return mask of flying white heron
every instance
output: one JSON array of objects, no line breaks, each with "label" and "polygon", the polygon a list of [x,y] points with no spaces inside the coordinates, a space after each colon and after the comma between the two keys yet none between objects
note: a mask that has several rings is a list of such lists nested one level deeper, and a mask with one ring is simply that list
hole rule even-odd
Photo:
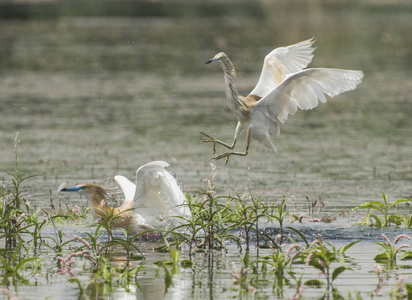
[{"label": "flying white heron", "polygon": [[217,159],[226,158],[226,165],[231,155],[247,156],[252,137],[277,153],[277,149],[270,139],[270,135],[278,136],[280,132],[280,127],[287,119],[289,115],[293,115],[298,109],[307,110],[315,108],[319,102],[325,103],[327,100],[326,96],[333,97],[347,91],[354,90],[363,78],[363,71],[325,68],[311,68],[303,70],[312,60],[314,48],[313,46],[314,40],[310,39],[290,46],[276,48],[265,57],[262,71],[257,84],[249,95],[245,97],[239,94],[234,84],[236,74],[234,66],[226,54],[222,52],[216,54],[214,58],[205,63],[218,62],[224,73],[226,97],[228,106],[236,116],[238,120],[233,141],[230,145],[214,138],[204,132],[200,132],[203,136],[203,142],[212,142],[214,154],[216,143],[230,149],[234,149],[238,136],[245,127],[246,131],[246,148],[244,152],[238,152],[232,151],[224,153],[213,158]]}]

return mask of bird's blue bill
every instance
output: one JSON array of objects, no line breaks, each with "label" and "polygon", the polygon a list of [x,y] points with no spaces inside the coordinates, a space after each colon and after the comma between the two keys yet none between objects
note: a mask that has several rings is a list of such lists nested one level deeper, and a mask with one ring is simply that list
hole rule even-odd
[{"label": "bird's blue bill", "polygon": [[61,189],[61,191],[73,192],[77,192],[82,190],[83,188],[79,186],[72,186],[74,187],[69,187]]}]

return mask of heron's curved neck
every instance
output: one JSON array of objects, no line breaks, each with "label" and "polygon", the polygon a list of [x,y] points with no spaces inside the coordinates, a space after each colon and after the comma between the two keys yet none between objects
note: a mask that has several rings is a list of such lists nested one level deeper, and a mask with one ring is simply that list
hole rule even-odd
[{"label": "heron's curved neck", "polygon": [[106,194],[101,193],[96,191],[91,194],[88,194],[88,197],[91,202],[92,206],[92,212],[95,217],[119,216],[124,217],[129,217],[130,215],[129,211],[134,207],[134,203],[130,201],[125,203],[119,207],[110,207],[107,202],[106,198]]},{"label": "heron's curved neck", "polygon": [[105,198],[106,195],[97,191],[92,192],[87,195],[92,205],[92,212],[95,217],[103,217],[112,214],[112,210],[107,203],[106,196]]},{"label": "heron's curved neck", "polygon": [[238,92],[234,84],[234,82],[236,75],[235,69],[231,61],[226,56],[226,58],[220,61],[220,65],[224,73],[225,83],[225,89],[227,101],[229,108],[234,112],[236,111],[237,103],[237,99],[240,94]]}]

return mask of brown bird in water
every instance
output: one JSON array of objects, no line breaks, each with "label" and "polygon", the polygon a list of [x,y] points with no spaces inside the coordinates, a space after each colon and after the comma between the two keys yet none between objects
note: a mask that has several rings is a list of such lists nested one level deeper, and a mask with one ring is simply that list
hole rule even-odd
[{"label": "brown bird in water", "polygon": [[144,165],[137,170],[136,175],[136,185],[123,176],[119,175],[113,177],[123,191],[125,197],[124,202],[120,207],[110,208],[107,202],[108,191],[103,187],[99,185],[91,183],[85,183],[70,187],[60,188],[58,192],[78,192],[86,196],[91,203],[92,207],[91,212],[95,218],[101,218],[115,216],[114,227],[120,227],[128,230],[132,233],[138,233],[153,229],[161,229],[173,226],[181,217],[190,217],[191,213],[189,208],[186,204],[186,198],[180,189],[177,180],[164,168],[170,165],[162,161],[155,161]]},{"label": "brown bird in water", "polygon": [[238,136],[245,127],[246,131],[246,148],[244,152],[238,152],[232,151],[224,153],[213,158],[217,159],[226,158],[226,165],[231,155],[247,156],[252,137],[277,153],[277,149],[270,139],[270,135],[278,136],[280,132],[280,127],[287,119],[289,115],[293,115],[299,109],[306,110],[315,108],[319,102],[326,103],[326,96],[333,97],[347,91],[355,89],[363,77],[363,71],[325,68],[311,68],[303,70],[312,60],[314,48],[313,46],[314,40],[310,39],[290,46],[277,48],[270,52],[265,58],[261,74],[256,86],[249,95],[245,97],[239,94],[234,84],[236,73],[233,64],[225,53],[221,52],[205,63],[218,62],[224,73],[226,97],[228,106],[238,119],[233,142],[231,145],[216,139],[201,131],[203,142],[212,142],[214,154],[216,143],[230,149],[234,149]]}]

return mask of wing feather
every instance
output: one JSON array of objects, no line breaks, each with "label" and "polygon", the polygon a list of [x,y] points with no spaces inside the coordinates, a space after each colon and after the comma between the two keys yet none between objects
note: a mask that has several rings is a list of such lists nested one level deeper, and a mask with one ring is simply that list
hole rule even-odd
[{"label": "wing feather", "polygon": [[136,189],[136,185],[124,176],[120,175],[116,175],[114,178],[122,190],[124,194],[125,198],[124,203],[129,202],[134,200],[134,197]]},{"label": "wing feather", "polygon": [[257,84],[250,94],[256,95],[263,98],[279,85],[285,78],[291,74],[301,71],[304,68],[311,62],[313,55],[313,51],[317,48],[311,47],[315,41],[314,39],[309,39],[299,43],[285,47],[279,47],[270,52],[265,58],[261,74]]},{"label": "wing feather", "polygon": [[153,161],[139,168],[136,173],[136,190],[134,199],[135,203],[136,212],[144,217],[151,225],[156,227],[156,223],[158,224],[166,221],[169,217],[177,215],[186,216],[190,215],[190,209],[185,205],[185,200],[186,198],[180,189],[177,180],[164,168],[169,166],[168,163],[161,161]]},{"label": "wing feather", "polygon": [[327,101],[326,96],[333,97],[346,91],[354,90],[361,81],[364,75],[361,71],[337,69],[319,68],[314,68],[301,71],[290,76],[286,79],[276,88],[264,98],[257,102],[255,110],[263,114],[280,125],[286,121],[289,115],[293,115],[297,110],[297,108],[304,110],[315,108],[319,102],[325,103]]}]

